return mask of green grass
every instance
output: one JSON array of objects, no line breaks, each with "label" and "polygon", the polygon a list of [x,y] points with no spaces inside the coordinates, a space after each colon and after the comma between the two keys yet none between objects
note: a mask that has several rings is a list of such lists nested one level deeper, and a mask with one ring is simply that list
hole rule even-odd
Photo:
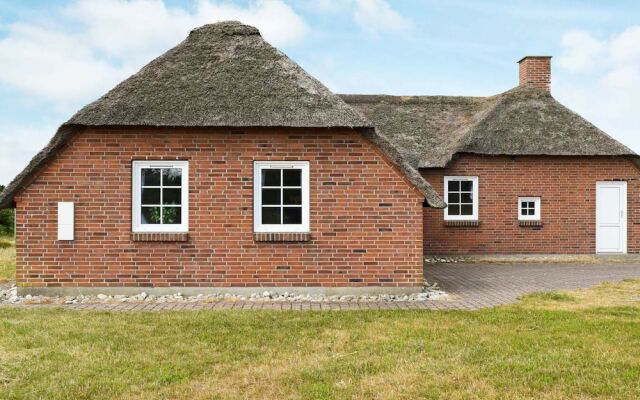
[{"label": "green grass", "polygon": [[[632,281],[562,294],[526,296],[520,304],[475,312],[392,311],[342,312],[284,312],[218,311],[143,313],[81,312],[60,310],[0,308],[0,399],[213,399],[232,398],[351,399],[481,398],[520,399],[580,399],[597,398],[636,399],[640,390],[640,282]],[[601,296],[608,296],[607,306],[600,306]]]},{"label": "green grass", "polygon": [[0,282],[10,280],[15,278],[15,250],[13,238],[11,237],[0,236]]}]

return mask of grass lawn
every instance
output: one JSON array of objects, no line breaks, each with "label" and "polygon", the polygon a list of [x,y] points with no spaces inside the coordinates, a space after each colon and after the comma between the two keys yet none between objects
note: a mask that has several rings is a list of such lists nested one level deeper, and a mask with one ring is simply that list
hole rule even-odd
[{"label": "grass lawn", "polygon": [[15,251],[14,242],[12,237],[0,236],[0,282],[6,281],[15,278]]}]

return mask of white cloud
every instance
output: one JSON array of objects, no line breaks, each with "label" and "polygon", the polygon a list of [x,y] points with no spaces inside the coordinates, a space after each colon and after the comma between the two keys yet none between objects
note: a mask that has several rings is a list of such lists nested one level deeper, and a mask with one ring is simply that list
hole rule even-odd
[{"label": "white cloud", "polygon": [[640,102],[640,30],[640,26],[633,26],[621,33],[605,39],[597,39],[587,32],[569,32],[561,39],[563,51],[559,58],[558,84],[553,90],[557,98],[633,150],[640,153],[640,114],[637,106]]},{"label": "white cloud", "polygon": [[407,29],[411,26],[410,20],[404,17],[397,12],[384,0],[355,0],[355,6],[354,17],[356,22],[364,29],[371,32],[396,31],[401,31]]}]

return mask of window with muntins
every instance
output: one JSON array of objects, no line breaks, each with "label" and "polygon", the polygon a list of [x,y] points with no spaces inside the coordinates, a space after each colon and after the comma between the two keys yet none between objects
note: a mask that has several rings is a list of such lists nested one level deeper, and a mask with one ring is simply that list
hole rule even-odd
[{"label": "window with muntins", "polygon": [[133,232],[188,232],[188,161],[133,161],[133,211]]},{"label": "window with muntins", "polygon": [[445,177],[444,183],[445,193],[445,199],[447,206],[444,211],[445,220],[478,220],[478,177]]},{"label": "window with muntins", "polygon": [[540,206],[540,197],[519,197],[518,202],[518,216],[519,220],[540,220],[541,213]]},{"label": "window with muntins", "polygon": [[309,232],[309,163],[305,161],[287,162],[276,161],[268,162],[254,162],[254,232]]}]

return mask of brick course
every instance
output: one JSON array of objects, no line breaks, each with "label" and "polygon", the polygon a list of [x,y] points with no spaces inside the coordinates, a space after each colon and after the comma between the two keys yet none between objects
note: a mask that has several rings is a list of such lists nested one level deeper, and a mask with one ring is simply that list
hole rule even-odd
[{"label": "brick course", "polygon": [[[104,129],[86,129],[75,137],[17,197],[17,278],[19,285],[36,287],[145,286],[245,287],[250,286],[362,286],[415,287],[422,285],[422,197],[371,143],[355,130],[213,129]],[[253,160],[309,160],[311,173],[311,239],[306,242],[255,242],[253,234]],[[136,241],[131,232],[131,168],[132,160],[189,160],[189,232],[187,241],[171,242]],[[75,242],[56,241],[56,207],[58,201],[73,201],[76,205]]]},{"label": "brick course", "polygon": [[[618,180],[627,180],[628,253],[640,253],[640,192],[638,168],[629,160],[621,157],[491,156],[463,154],[446,169],[425,169],[422,174],[442,196],[445,176],[479,176],[479,226],[463,227],[445,226],[443,210],[424,208],[424,244],[425,254],[501,254],[552,253],[582,254],[595,252],[595,194],[597,181]],[[541,226],[520,226],[517,214],[517,198],[527,196],[541,197]]]}]

